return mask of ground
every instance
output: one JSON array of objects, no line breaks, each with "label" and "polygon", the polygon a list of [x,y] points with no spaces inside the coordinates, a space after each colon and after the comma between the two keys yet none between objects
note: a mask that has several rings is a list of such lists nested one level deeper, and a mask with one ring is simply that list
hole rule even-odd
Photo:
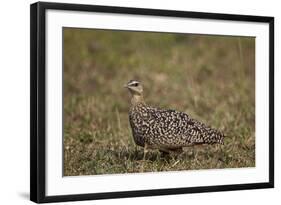
[{"label": "ground", "polygon": [[[173,34],[168,34],[141,32],[130,32],[64,28],[64,35],[64,146],[64,172],[65,176],[162,171],[189,170],[200,169],[250,167],[255,166],[255,39],[248,37],[237,37]],[[149,151],[145,160],[143,160],[143,149],[136,146],[133,140],[128,120],[129,92],[122,86],[132,79],[140,80],[144,86],[144,96],[147,104],[161,108],[174,109],[185,112],[194,118],[223,131],[226,136],[224,145],[206,145],[186,148],[183,153],[169,156],[164,156],[156,150]]]}]

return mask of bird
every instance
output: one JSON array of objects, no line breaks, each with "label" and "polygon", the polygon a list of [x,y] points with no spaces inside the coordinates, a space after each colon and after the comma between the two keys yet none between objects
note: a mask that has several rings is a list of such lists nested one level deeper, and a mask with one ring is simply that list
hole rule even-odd
[{"label": "bird", "polygon": [[131,97],[131,102],[129,110],[129,121],[133,137],[135,144],[144,148],[144,157],[148,149],[155,149],[161,152],[166,153],[182,152],[184,147],[203,144],[223,144],[224,134],[220,131],[192,118],[186,113],[170,109],[162,109],[149,106],[145,103],[143,95],[143,87],[140,81],[135,80],[131,80],[123,86],[128,89]]}]

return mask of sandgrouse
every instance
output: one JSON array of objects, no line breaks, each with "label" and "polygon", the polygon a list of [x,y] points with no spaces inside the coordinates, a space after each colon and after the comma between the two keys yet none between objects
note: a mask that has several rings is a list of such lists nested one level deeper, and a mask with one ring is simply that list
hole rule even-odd
[{"label": "sandgrouse", "polygon": [[134,140],[136,144],[145,148],[145,149],[157,149],[165,153],[169,153],[175,151],[181,151],[183,147],[200,144],[215,144],[213,143],[223,144],[224,135],[219,131],[208,126],[192,118],[185,113],[169,109],[160,109],[148,106],[144,101],[143,94],[143,88],[140,82],[135,80],[130,80],[125,86],[129,91],[131,95],[131,105],[129,111],[129,120]]}]

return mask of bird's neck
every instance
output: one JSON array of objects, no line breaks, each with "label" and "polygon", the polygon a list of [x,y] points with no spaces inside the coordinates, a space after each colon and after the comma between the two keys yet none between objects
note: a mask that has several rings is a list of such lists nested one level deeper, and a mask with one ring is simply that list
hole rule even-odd
[{"label": "bird's neck", "polygon": [[139,95],[133,94],[131,98],[131,105],[134,106],[141,104],[144,104],[145,106],[145,103],[142,95]]}]

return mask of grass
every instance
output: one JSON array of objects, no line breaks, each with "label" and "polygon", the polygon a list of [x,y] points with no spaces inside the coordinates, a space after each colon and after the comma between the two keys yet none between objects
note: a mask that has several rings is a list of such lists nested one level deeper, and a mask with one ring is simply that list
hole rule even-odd
[{"label": "grass", "polygon": [[[185,170],[220,168],[255,167],[255,39],[248,37],[236,37],[174,34],[130,32],[80,29],[64,28],[64,37],[64,176],[85,175]],[[227,135],[224,146],[205,145],[187,148],[182,154],[170,156],[163,156],[156,150],[148,152],[146,160],[143,160],[143,150],[134,143],[128,121],[129,94],[122,86],[131,79],[138,79],[144,83],[144,94],[147,104],[162,108],[171,108],[185,112],[195,118],[223,131]]]}]

